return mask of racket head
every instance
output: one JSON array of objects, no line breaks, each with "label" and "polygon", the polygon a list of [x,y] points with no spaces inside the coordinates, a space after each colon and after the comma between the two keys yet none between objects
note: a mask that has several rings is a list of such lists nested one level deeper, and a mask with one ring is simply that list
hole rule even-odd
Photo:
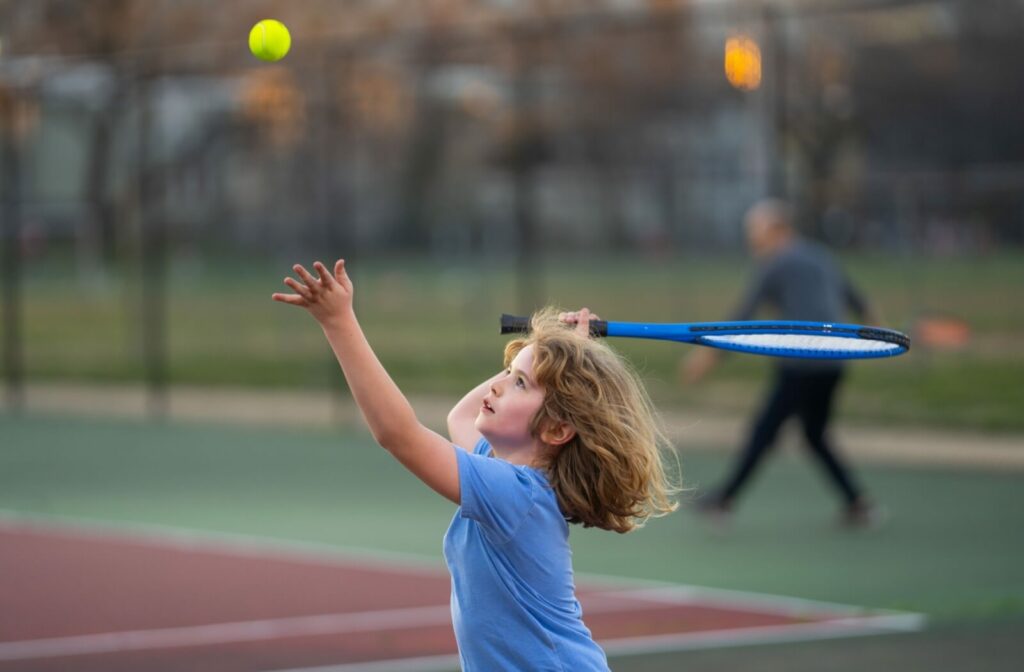
[{"label": "racket head", "polygon": [[697,324],[688,326],[693,343],[731,351],[778,357],[812,359],[862,359],[892,357],[903,354],[909,350],[911,340],[904,334],[894,330],[859,325],[805,322],[780,322],[755,321]]}]

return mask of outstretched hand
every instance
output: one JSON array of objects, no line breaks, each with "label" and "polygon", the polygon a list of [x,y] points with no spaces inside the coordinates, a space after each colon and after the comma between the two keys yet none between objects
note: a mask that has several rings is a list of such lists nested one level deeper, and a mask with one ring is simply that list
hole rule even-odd
[{"label": "outstretched hand", "polygon": [[304,308],[323,326],[342,318],[351,313],[354,292],[352,283],[345,269],[345,261],[340,259],[335,263],[333,275],[319,260],[313,264],[319,277],[315,278],[300,263],[292,267],[301,281],[286,276],[284,283],[294,290],[295,294],[273,293],[272,300]]}]

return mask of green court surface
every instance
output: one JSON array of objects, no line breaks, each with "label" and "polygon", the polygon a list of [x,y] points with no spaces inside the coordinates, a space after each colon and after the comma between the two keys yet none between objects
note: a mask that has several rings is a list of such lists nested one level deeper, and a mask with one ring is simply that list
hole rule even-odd
[{"label": "green court surface", "polygon": [[[836,526],[836,503],[812,465],[796,456],[782,455],[768,464],[749,492],[729,532],[716,535],[683,510],[629,535],[573,528],[574,563],[579,573],[650,579],[925,613],[931,626],[923,633],[853,640],[632,657],[617,670],[676,670],[683,655],[700,670],[734,669],[745,660],[763,670],[810,670],[821,656],[880,669],[1009,669],[976,665],[964,651],[980,648],[984,660],[1006,661],[1024,629],[1024,473],[927,468],[861,467],[860,476],[891,514],[887,526],[868,532],[847,532]],[[454,507],[419,484],[363,433],[314,431],[0,415],[0,510],[136,524],[158,525],[406,554],[441,567],[441,540]],[[687,484],[698,489],[711,484],[726,466],[726,453],[679,447]],[[911,660],[934,662],[914,667]]]}]

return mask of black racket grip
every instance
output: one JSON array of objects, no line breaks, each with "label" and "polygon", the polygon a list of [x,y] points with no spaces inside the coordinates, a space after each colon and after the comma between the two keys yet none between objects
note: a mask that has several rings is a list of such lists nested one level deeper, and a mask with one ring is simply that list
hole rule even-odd
[{"label": "black racket grip", "polygon": [[[502,314],[501,319],[501,334],[517,333],[525,333],[529,331],[530,319],[531,318],[506,314]],[[591,336],[596,337],[602,337],[607,336],[608,321],[596,320],[591,320],[589,327]]]}]

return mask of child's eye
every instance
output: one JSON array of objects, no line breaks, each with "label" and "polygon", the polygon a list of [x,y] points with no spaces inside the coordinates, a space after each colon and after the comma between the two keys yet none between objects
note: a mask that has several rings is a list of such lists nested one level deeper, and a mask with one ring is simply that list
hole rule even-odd
[{"label": "child's eye", "polygon": [[521,387],[525,388],[525,382],[523,378],[521,377],[517,377],[516,382],[517,387]]}]

